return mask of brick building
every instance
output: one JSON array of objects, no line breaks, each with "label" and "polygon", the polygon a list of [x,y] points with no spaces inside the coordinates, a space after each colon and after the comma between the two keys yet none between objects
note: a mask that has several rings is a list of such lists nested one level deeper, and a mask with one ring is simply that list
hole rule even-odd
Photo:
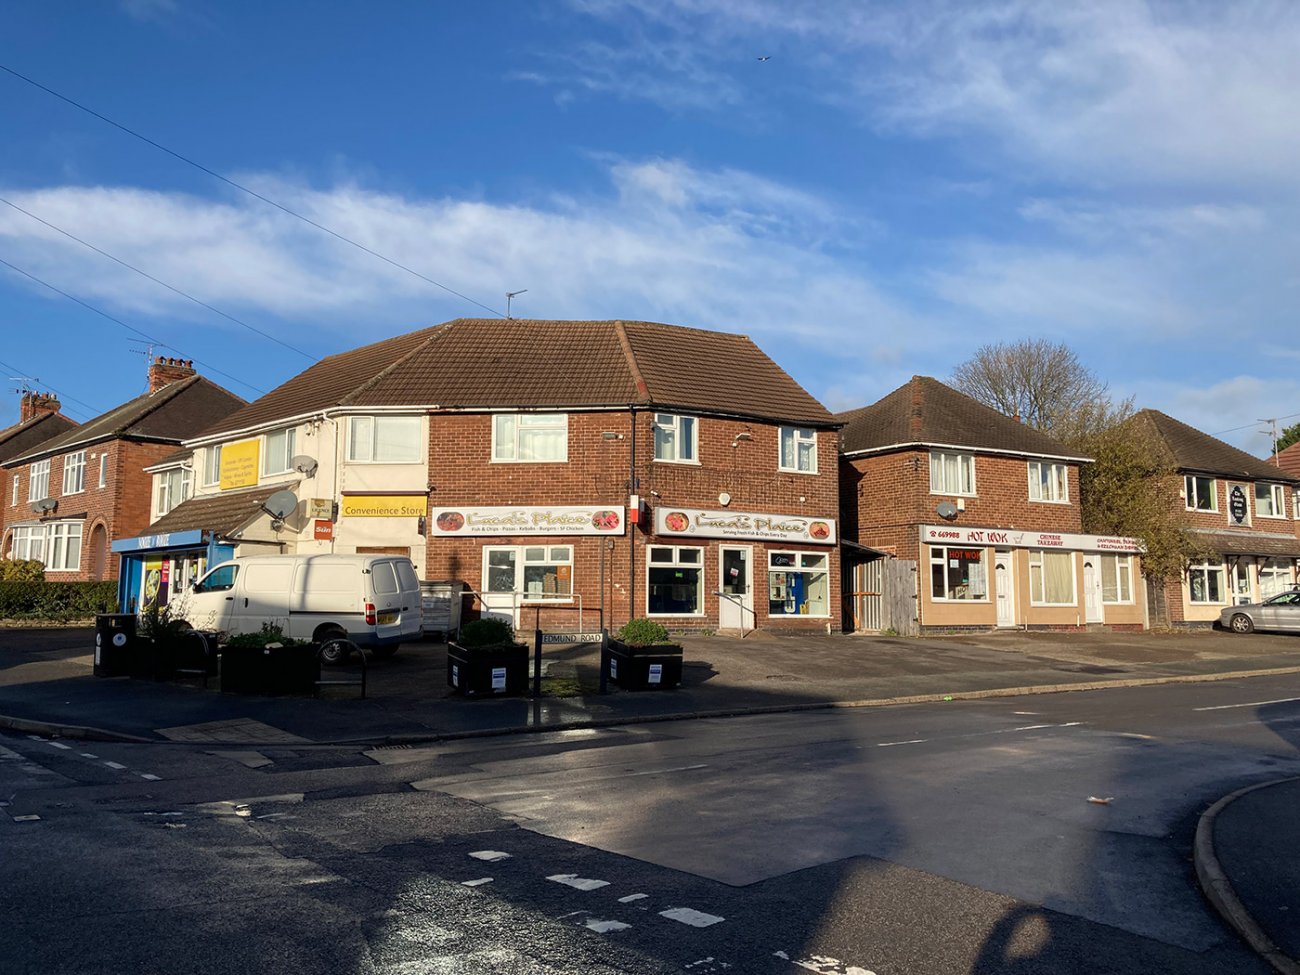
[{"label": "brick building", "polygon": [[1233,603],[1258,601],[1292,586],[1297,581],[1296,566],[1300,553],[1295,493],[1300,484],[1300,476],[1238,449],[1153,409],[1142,410],[1129,421],[1163,465],[1177,473],[1167,491],[1171,503],[1185,516],[1188,529],[1210,554],[1187,568],[1182,577],[1152,593],[1152,621],[1174,625],[1207,625],[1216,621],[1222,608]]},{"label": "brick building", "polygon": [[0,538],[4,538],[4,528],[9,521],[26,519],[30,510],[18,502],[25,500],[20,483],[15,487],[9,469],[3,466],[7,461],[36,449],[43,442],[64,434],[77,426],[76,422],[60,413],[61,403],[53,394],[25,390],[20,401],[19,422],[0,431]]},{"label": "brick building", "polygon": [[[1089,460],[1033,429],[986,406],[932,378],[918,376],[873,405],[842,414],[841,506],[851,626],[867,630],[888,627],[904,632],[1004,627],[1077,628],[1103,623],[1115,627],[1144,626],[1144,599],[1136,540],[1083,535],[1079,501],[1079,467]],[[910,574],[889,573],[889,558],[915,568]]]},{"label": "brick building", "polygon": [[109,546],[114,539],[138,533],[150,521],[151,479],[144,469],[175,451],[183,440],[243,405],[244,401],[196,374],[189,361],[159,357],[149,367],[149,392],[104,414],[7,459],[2,464],[8,483],[3,549],[6,557],[43,560],[48,578],[67,580],[110,579],[118,574]]},{"label": "brick building", "polygon": [[[512,615],[524,625],[575,627],[593,628],[602,606],[610,623],[647,615],[679,628],[838,630],[840,621],[837,537],[838,424],[825,409],[744,336],[651,323],[504,320],[457,320],[327,358],[189,442],[200,477],[194,497],[158,520],[149,532],[221,541],[238,555],[262,552],[394,552],[411,555],[423,580],[459,580],[474,591],[474,605]],[[279,519],[256,507],[277,491],[292,491],[295,509]],[[218,529],[212,507],[220,497],[235,503],[240,525]]]}]

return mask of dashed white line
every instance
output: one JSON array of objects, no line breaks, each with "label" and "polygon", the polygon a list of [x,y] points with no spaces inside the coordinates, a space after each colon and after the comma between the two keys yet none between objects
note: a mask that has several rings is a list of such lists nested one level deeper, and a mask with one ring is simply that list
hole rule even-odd
[{"label": "dashed white line", "polygon": [[898,745],[914,744],[919,743],[924,743],[928,741],[927,739],[914,739],[912,740],[885,742],[877,743],[877,747],[890,747]]},{"label": "dashed white line", "polygon": [[72,746],[60,742],[52,741],[46,742],[52,747],[63,750],[71,750]]},{"label": "dashed white line", "polygon": [[612,931],[616,931],[629,929],[632,925],[615,920],[605,920],[590,918],[584,922],[584,926],[599,933],[607,933]]},{"label": "dashed white line", "polygon": [[631,903],[643,899],[647,899],[649,895],[642,893],[638,893],[630,895],[617,899],[621,903]]},{"label": "dashed white line", "polygon": [[79,753],[80,757],[91,759],[96,759],[99,757],[91,753]]},{"label": "dashed white line", "polygon": [[107,766],[116,770],[126,770],[126,766],[116,762],[110,761],[105,760],[103,764]]},{"label": "dashed white line", "polygon": [[1282,699],[1216,706],[1194,708],[1194,712],[1200,712],[1249,707],[1255,707],[1283,703],[1291,703],[1300,701],[1300,698],[1292,698],[1288,699]]},{"label": "dashed white line", "polygon": [[149,773],[138,773],[142,779],[150,781],[160,781],[161,777],[157,775]]},{"label": "dashed white line", "polygon": [[580,878],[575,874],[550,875],[546,879],[572,887],[579,890],[587,891],[610,885],[608,881]]},{"label": "dashed white line", "polygon": [[705,913],[689,908],[673,908],[665,911],[659,912],[661,916],[695,927],[701,928],[706,927],[722,922],[725,918]]},{"label": "dashed white line", "polygon": [[462,886],[473,887],[481,886],[493,882],[493,878],[489,877],[463,881]]},{"label": "dashed white line", "polygon": [[490,862],[495,862],[511,858],[511,854],[501,851],[485,850],[468,853],[470,857],[483,861]]},{"label": "dashed white line", "polygon": [[852,965],[848,965],[840,960],[825,956],[813,955],[805,959],[793,959],[786,953],[782,951],[775,951],[774,956],[789,961],[796,966],[822,975],[875,975],[871,971]]},{"label": "dashed white line", "polygon": [[35,814],[29,814],[27,815],[13,816],[12,818],[14,822],[29,822],[42,820],[40,816]]}]

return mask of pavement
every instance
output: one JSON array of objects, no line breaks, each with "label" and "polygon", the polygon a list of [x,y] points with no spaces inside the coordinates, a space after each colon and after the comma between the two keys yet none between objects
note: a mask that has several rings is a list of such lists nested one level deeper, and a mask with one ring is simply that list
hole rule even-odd
[{"label": "pavement", "polygon": [[[1300,673],[1300,640],[1292,636],[1219,632],[1065,633],[1009,631],[920,638],[848,636],[684,636],[683,683],[674,689],[600,693],[600,653],[596,645],[543,646],[542,696],[465,699],[447,685],[446,646],[432,641],[406,645],[392,659],[369,662],[365,698],[354,683],[328,684],[314,697],[221,693],[219,678],[168,682],[94,677],[92,627],[11,627],[0,630],[0,728],[44,736],[254,749],[260,745],[388,745],[696,718],[831,708],[865,707]],[[1245,940],[1281,973],[1300,973],[1300,778],[1257,786],[1222,798],[1201,817],[1195,844],[1195,864],[1206,896]],[[327,681],[360,677],[360,663],[325,670]]]}]

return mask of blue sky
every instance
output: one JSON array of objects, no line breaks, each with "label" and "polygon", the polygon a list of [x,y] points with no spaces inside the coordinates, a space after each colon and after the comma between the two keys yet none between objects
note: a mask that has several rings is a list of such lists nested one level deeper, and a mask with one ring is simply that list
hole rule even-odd
[{"label": "blue sky", "polygon": [[[1261,455],[1269,451],[1259,418],[1300,421],[1297,343],[1300,7],[1290,3],[785,3],[762,0],[575,0],[551,3],[266,3],[225,0],[12,0],[0,9],[0,63],[473,300],[455,296],[283,213],[3,71],[0,78],[0,259],[138,330],[134,332],[0,264],[4,374],[59,392],[69,415],[84,420],[143,391],[145,334],[250,400],[325,355],[444,320],[501,310],[512,290],[516,317],[648,319],[748,334],[832,410],[868,404],[918,373],[944,379],[982,344],[1039,336],[1069,344],[1111,388]],[[51,229],[49,223],[217,309],[205,309]],[[0,426],[17,420],[16,381],[0,397]]]}]

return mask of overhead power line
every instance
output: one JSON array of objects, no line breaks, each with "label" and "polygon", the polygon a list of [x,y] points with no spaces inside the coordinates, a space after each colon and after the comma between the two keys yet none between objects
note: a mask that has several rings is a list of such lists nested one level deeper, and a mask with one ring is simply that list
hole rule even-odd
[{"label": "overhead power line", "polygon": [[214,374],[222,376],[258,393],[264,393],[264,390],[185,353],[169,343],[164,342],[119,319],[0,257],[0,264],[91,311],[140,336],[158,347],[170,349],[182,357],[198,363],[206,370]]},{"label": "overhead power line", "polygon": [[[31,377],[31,382],[45,385],[49,391],[57,395],[62,405],[65,401],[79,404],[91,412],[85,415],[87,419],[102,414],[104,410],[68,395],[56,388],[43,383],[38,377]],[[26,371],[0,359],[0,367],[11,373],[22,374]],[[71,413],[80,413],[81,411],[67,410]]]},{"label": "overhead power line", "polygon": [[190,158],[1,63],[0,69],[13,76],[188,165],[305,223],[386,263],[461,299],[487,311],[496,317],[504,317],[502,313],[442,283],[376,251],[266,196],[253,190]]},{"label": "overhead power line", "polygon": [[113,255],[62,228],[55,225],[4,197],[0,197],[0,202],[97,253],[161,286],[230,321],[283,347],[299,354],[314,362],[319,359],[303,350],[245,322],[231,315]]}]

